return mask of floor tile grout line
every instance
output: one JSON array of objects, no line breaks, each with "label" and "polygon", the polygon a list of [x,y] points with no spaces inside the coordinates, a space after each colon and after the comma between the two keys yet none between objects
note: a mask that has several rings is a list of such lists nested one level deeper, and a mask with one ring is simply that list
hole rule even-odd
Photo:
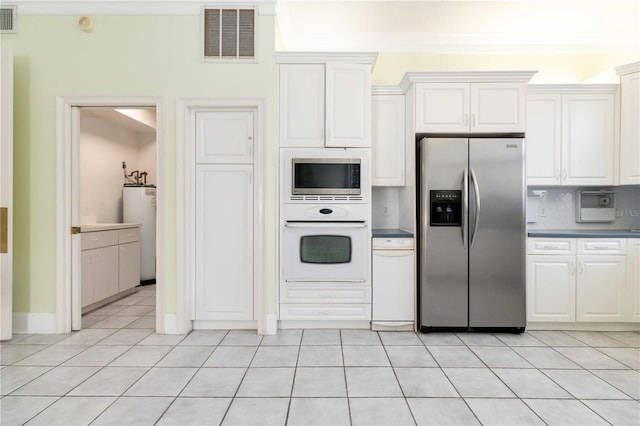
[{"label": "floor tile grout line", "polygon": [[[344,349],[343,332],[340,328],[338,332],[339,333],[340,343],[340,349],[342,361],[342,365],[343,375],[345,386],[345,396],[347,404],[349,423],[351,425],[353,424],[351,408],[347,375],[346,365],[344,353]],[[378,334],[376,331],[376,335]]]},{"label": "floor tile grout line", "polygon": [[[419,425],[412,410],[408,402],[407,397],[401,383],[397,376],[396,366],[394,366],[388,353],[386,345],[384,344],[384,340],[380,337],[378,332],[379,337],[382,342],[382,346],[390,365],[399,388],[402,394],[402,397],[414,423],[414,425]],[[417,334],[415,338],[418,338]],[[427,352],[428,354],[428,349]]]}]

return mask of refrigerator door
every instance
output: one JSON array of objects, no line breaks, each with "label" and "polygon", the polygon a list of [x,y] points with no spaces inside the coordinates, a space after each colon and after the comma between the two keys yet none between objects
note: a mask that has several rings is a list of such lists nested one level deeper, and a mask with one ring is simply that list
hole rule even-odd
[{"label": "refrigerator door", "polygon": [[457,226],[431,226],[431,206],[430,191],[437,190],[461,191],[462,204],[466,204],[463,181],[468,164],[468,139],[452,139],[425,138],[420,141],[420,225],[420,327],[468,327],[468,262],[466,222],[464,218]]},{"label": "refrigerator door", "polygon": [[470,139],[469,148],[470,183],[469,206],[470,242],[469,265],[469,327],[525,327],[525,234],[525,196],[524,139]]}]

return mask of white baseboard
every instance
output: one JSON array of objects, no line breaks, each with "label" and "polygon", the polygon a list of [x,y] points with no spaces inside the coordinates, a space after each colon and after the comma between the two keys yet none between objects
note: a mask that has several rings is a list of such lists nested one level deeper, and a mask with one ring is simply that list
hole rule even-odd
[{"label": "white baseboard", "polygon": [[177,315],[175,314],[165,314],[164,317],[164,334],[179,334],[177,331]]},{"label": "white baseboard", "polygon": [[55,313],[36,313],[14,312],[12,317],[13,319],[13,333],[44,334],[56,334],[57,332],[56,326],[57,318]]},{"label": "white baseboard", "polygon": [[274,313],[272,314],[267,314],[266,323],[266,335],[274,335],[277,333],[278,325],[278,315]]},{"label": "white baseboard", "polygon": [[253,320],[193,320],[193,330],[214,330],[218,329],[235,330],[257,330],[257,321]]},{"label": "white baseboard", "polygon": [[367,320],[280,320],[278,323],[278,329],[358,329],[371,329],[371,323]]},{"label": "white baseboard", "polygon": [[528,322],[526,328],[527,331],[542,330],[552,330],[575,331],[640,331],[640,324],[631,322],[632,323],[576,323],[534,322]]}]

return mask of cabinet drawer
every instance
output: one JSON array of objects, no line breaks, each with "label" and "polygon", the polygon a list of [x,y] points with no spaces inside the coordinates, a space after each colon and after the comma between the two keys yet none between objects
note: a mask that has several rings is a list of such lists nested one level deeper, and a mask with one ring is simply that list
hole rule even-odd
[{"label": "cabinet drawer", "polygon": [[347,304],[333,305],[311,304],[280,304],[280,320],[364,320],[371,321],[371,304]]},{"label": "cabinet drawer", "polygon": [[312,303],[316,304],[345,303],[371,303],[371,286],[353,284],[331,285],[333,286],[323,285],[319,286],[302,284],[298,285],[285,285],[281,286],[281,303]]},{"label": "cabinet drawer", "polygon": [[527,238],[527,254],[576,254],[576,239],[572,238]]},{"label": "cabinet drawer", "polygon": [[626,239],[599,239],[578,239],[578,254],[626,254]]},{"label": "cabinet drawer", "polygon": [[414,238],[381,238],[377,237],[372,239],[372,250],[413,250],[414,246]]},{"label": "cabinet drawer", "polygon": [[128,243],[135,242],[140,240],[140,231],[138,227],[132,228],[123,229],[118,231],[118,240],[119,244],[123,244]]},{"label": "cabinet drawer", "polygon": [[110,231],[90,232],[81,234],[81,250],[85,250],[108,246],[117,245],[118,243],[118,230],[112,230]]}]

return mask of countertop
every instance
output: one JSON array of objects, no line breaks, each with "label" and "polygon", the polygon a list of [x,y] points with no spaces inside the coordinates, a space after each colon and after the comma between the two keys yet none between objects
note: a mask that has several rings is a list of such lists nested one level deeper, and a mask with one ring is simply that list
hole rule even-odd
[{"label": "countertop", "polygon": [[96,224],[85,224],[81,225],[81,233],[94,232],[102,231],[123,229],[140,227],[140,223],[98,223]]},{"label": "countertop", "polygon": [[640,232],[637,230],[634,231],[630,230],[528,230],[528,237],[552,237],[575,238],[640,238]]},{"label": "countertop", "polygon": [[374,228],[372,231],[372,237],[375,238],[414,238],[414,234],[410,232],[399,229],[379,229]]}]

